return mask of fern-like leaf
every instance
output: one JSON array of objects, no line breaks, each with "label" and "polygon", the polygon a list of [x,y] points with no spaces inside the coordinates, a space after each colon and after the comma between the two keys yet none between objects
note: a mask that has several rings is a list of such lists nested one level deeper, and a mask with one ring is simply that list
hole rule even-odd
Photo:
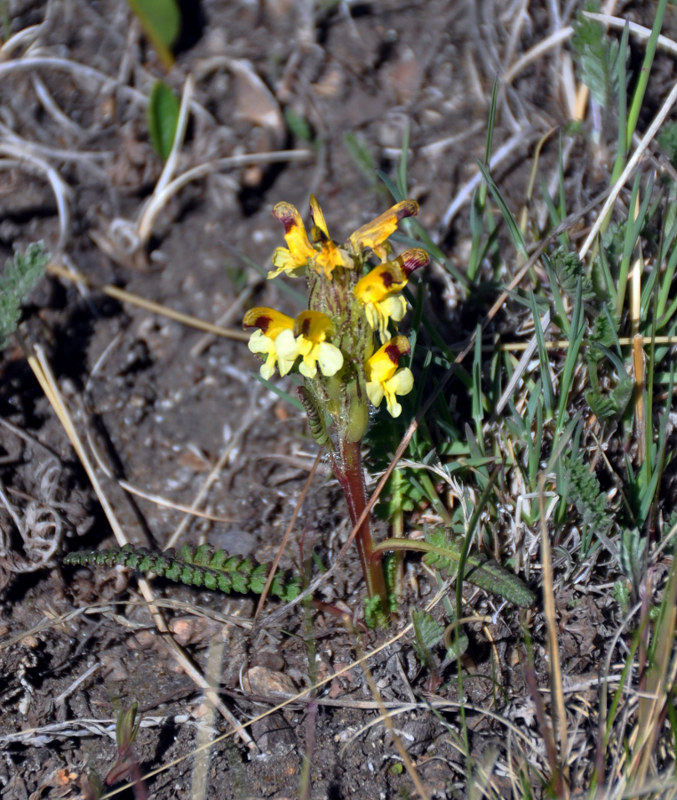
[{"label": "fern-like leaf", "polygon": [[576,296],[578,280],[582,281],[582,299],[586,302],[593,300],[596,295],[591,279],[586,275],[584,265],[576,253],[568,251],[561,246],[551,254],[550,259],[563,291],[571,298]]},{"label": "fern-like leaf", "polygon": [[0,348],[5,348],[9,336],[17,328],[20,316],[22,302],[44,273],[49,257],[42,242],[30,244],[24,254],[17,252],[12,260],[6,260],[4,271],[0,276]]},{"label": "fern-like leaf", "polygon": [[[65,556],[63,564],[73,566],[124,566],[140,573],[153,573],[170,581],[217,591],[228,594],[232,592],[261,594],[265,585],[268,569],[266,565],[255,565],[251,560],[235,557],[222,550],[214,550],[205,544],[194,548],[183,546],[177,552],[170,550],[158,554],[146,549],[126,545],[122,548],[100,551],[76,551]],[[285,602],[293,600],[300,592],[300,582],[295,578],[285,579],[278,574],[273,578],[270,593]]]},{"label": "fern-like leaf", "polygon": [[[466,561],[463,579],[520,607],[527,607],[536,603],[536,596],[520,578],[504,568],[496,562],[487,560],[476,554],[470,554]],[[433,546],[434,550],[425,554],[424,562],[452,576],[457,576],[460,560],[460,547],[441,528],[426,536],[426,541]]]}]

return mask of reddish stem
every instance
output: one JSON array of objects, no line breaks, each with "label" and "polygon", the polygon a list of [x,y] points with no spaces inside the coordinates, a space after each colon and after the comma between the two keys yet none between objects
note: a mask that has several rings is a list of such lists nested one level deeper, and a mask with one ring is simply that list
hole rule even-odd
[{"label": "reddish stem", "polygon": [[[332,464],[334,473],[344,492],[353,526],[357,524],[367,505],[360,442],[349,442],[344,440],[339,442],[339,454],[332,454]],[[387,595],[380,554],[373,552],[374,545],[371,533],[369,514],[366,514],[357,531],[356,541],[369,596],[380,596],[384,611],[387,607]]]}]

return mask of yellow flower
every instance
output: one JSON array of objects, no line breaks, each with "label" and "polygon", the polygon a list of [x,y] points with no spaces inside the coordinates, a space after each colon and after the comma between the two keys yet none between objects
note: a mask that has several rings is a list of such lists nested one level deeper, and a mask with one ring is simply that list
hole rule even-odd
[{"label": "yellow flower", "polygon": [[413,375],[408,368],[398,369],[399,358],[410,352],[410,344],[405,336],[396,336],[385,344],[366,361],[366,389],[369,400],[375,406],[379,406],[385,395],[388,410],[392,417],[397,417],[401,414],[402,406],[397,402],[396,395],[407,395],[414,387]]},{"label": "yellow flower", "polygon": [[310,380],[316,377],[318,363],[322,374],[328,377],[335,375],[343,365],[343,356],[340,349],[325,340],[334,333],[334,328],[330,319],[326,314],[311,310],[300,313],[295,321],[294,332],[297,338],[298,353],[302,356],[302,361],[299,366],[299,372]]},{"label": "yellow flower", "polygon": [[406,217],[417,215],[419,208],[418,204],[415,200],[407,199],[393,206],[370,222],[361,227],[350,236],[349,241],[355,251],[361,253],[364,249],[369,248],[383,261],[388,257],[388,250],[383,243],[394,233],[400,220]]},{"label": "yellow flower", "polygon": [[293,276],[301,275],[309,263],[316,255],[316,251],[308,238],[300,213],[293,205],[285,202],[279,202],[273,209],[273,215],[283,224],[285,231],[284,237],[289,249],[278,247],[273,254],[272,262],[276,269],[268,274],[268,278],[273,278],[284,272]]},{"label": "yellow flower", "polygon": [[275,268],[267,277],[272,278],[284,273],[294,277],[301,275],[308,267],[330,279],[334,268],[354,269],[356,257],[362,259],[364,249],[370,249],[384,261],[389,251],[385,243],[387,239],[396,229],[398,223],[401,219],[418,213],[418,203],[413,200],[402,201],[369,223],[361,227],[350,236],[347,244],[343,246],[337,245],[330,237],[324,216],[316,198],[311,196],[310,207],[313,224],[309,238],[299,212],[291,203],[281,202],[274,206],[273,215],[284,225],[287,248],[280,247],[275,250],[272,261]]},{"label": "yellow flower", "polygon": [[390,337],[388,323],[390,319],[399,322],[406,313],[406,302],[403,296],[399,293],[406,285],[409,275],[416,269],[427,264],[429,260],[427,253],[419,248],[413,248],[406,251],[395,260],[382,263],[373,269],[359,280],[354,288],[355,297],[364,305],[367,321],[373,330],[378,329],[381,341],[386,342]]},{"label": "yellow flower", "polygon": [[330,278],[335,267],[341,266],[350,270],[354,265],[350,256],[330,239],[323,214],[315,197],[311,195],[310,202],[311,215],[313,220],[312,244],[308,236],[300,214],[294,206],[285,202],[278,203],[273,210],[273,215],[285,226],[285,238],[288,248],[276,248],[272,261],[276,269],[268,274],[268,278],[273,278],[284,272],[292,276],[299,276],[309,266],[317,273],[323,273],[326,278]]},{"label": "yellow flower", "polygon": [[243,318],[243,327],[255,327],[259,329],[252,333],[248,346],[253,353],[265,356],[265,361],[260,368],[260,375],[268,381],[272,376],[277,365],[281,376],[286,375],[292,368],[299,354],[299,349],[294,333],[294,319],[271,308],[263,307],[256,307],[249,310]]}]

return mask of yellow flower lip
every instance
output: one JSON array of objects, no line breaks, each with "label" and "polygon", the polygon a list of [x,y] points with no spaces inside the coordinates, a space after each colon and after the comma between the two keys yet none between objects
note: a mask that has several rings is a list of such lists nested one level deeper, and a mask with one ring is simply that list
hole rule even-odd
[{"label": "yellow flower lip", "polygon": [[294,324],[294,319],[274,309],[266,307],[254,307],[245,314],[243,320],[243,327],[255,327],[259,329],[252,333],[248,346],[250,351],[264,358],[264,362],[260,368],[260,373],[267,381],[271,378],[277,365],[281,377],[285,375],[292,369],[299,354],[299,348],[293,332]]},{"label": "yellow flower lip", "polygon": [[310,379],[314,379],[317,373],[318,364],[322,374],[328,377],[335,375],[341,368],[344,362],[343,355],[338,347],[326,341],[327,337],[334,333],[334,327],[330,318],[326,314],[312,310],[308,310],[299,314],[295,321],[294,330],[299,353],[302,357],[302,361],[299,366],[299,373]]}]

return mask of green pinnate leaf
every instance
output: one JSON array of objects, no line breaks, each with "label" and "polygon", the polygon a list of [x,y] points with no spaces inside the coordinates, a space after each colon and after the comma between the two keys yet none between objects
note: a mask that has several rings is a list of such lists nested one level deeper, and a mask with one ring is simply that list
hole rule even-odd
[{"label": "green pinnate leaf", "polygon": [[607,37],[604,27],[599,23],[581,15],[574,26],[574,35],[571,42],[575,60],[582,80],[589,89],[594,100],[603,108],[609,107],[612,100],[617,95],[619,87],[619,42]]},{"label": "green pinnate leaf", "polygon": [[[471,553],[466,560],[463,579],[520,607],[528,607],[536,602],[536,595],[520,578],[495,562],[486,560],[482,557]],[[437,529],[426,536],[426,541],[434,548],[423,556],[424,562],[453,577],[457,577],[461,558],[461,547],[442,529]]]},{"label": "green pinnate leaf", "polygon": [[[183,546],[176,552],[169,550],[163,553],[153,553],[143,548],[135,548],[129,544],[119,549],[103,551],[77,551],[64,556],[64,564],[74,566],[124,566],[139,572],[151,572],[170,581],[219,591],[227,594],[231,592],[262,594],[267,578],[269,568],[265,565],[256,565],[249,559],[242,559],[228,554],[221,550],[213,551],[207,544],[194,548]],[[300,581],[293,577],[288,579],[277,573],[272,583],[270,593],[286,602],[293,600],[300,592]]]},{"label": "green pinnate leaf", "polygon": [[435,669],[437,665],[432,651],[440,642],[444,634],[444,626],[429,614],[423,611],[417,610],[412,610],[411,617],[414,634],[414,651],[421,664],[429,669]]},{"label": "green pinnate leaf", "polygon": [[0,277],[0,348],[6,346],[8,338],[16,329],[20,320],[21,305],[30,291],[37,283],[44,273],[49,257],[43,246],[40,242],[30,244],[27,248],[25,254],[16,253],[13,258],[6,261],[4,271]]}]

